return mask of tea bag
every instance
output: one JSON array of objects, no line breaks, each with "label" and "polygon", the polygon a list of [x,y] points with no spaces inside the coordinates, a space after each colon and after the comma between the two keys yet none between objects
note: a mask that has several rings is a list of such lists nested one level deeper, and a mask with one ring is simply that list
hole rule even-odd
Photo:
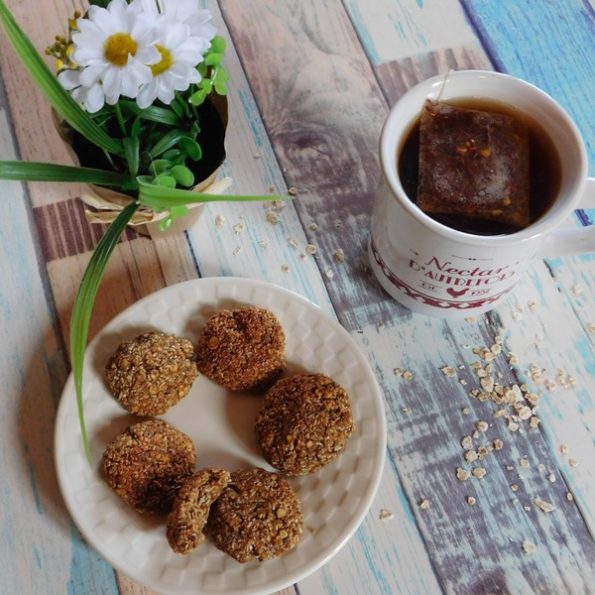
[{"label": "tea bag", "polygon": [[465,217],[520,228],[530,224],[529,188],[529,156],[528,131],[524,122],[508,114],[460,107],[443,102],[426,101],[422,112],[420,126],[419,176],[417,199],[418,206],[429,215]]}]

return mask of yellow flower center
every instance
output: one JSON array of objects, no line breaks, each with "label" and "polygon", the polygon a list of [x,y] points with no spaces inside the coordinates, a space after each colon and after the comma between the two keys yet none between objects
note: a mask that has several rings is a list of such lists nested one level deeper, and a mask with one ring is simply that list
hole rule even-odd
[{"label": "yellow flower center", "polygon": [[116,33],[107,38],[104,47],[104,56],[107,61],[116,66],[122,67],[127,65],[129,55],[135,56],[138,46],[137,42],[127,33]]},{"label": "yellow flower center", "polygon": [[172,66],[174,62],[173,56],[170,50],[159,44],[155,44],[156,49],[158,50],[161,56],[161,61],[153,65],[151,65],[151,69],[153,76],[157,76],[168,70]]}]

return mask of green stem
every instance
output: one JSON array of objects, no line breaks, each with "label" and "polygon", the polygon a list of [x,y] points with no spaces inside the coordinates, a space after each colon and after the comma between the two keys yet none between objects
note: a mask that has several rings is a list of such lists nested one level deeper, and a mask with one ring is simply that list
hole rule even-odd
[{"label": "green stem", "polygon": [[124,120],[123,117],[120,106],[117,102],[114,107],[117,120],[121,131],[124,136],[127,136],[127,133]]}]

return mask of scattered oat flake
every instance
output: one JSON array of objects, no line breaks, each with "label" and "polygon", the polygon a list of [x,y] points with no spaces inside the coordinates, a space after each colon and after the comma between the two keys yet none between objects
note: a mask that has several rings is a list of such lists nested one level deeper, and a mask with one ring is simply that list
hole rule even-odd
[{"label": "scattered oat flake", "polygon": [[536,311],[537,307],[537,303],[535,301],[531,301],[528,303],[528,307],[530,311]]},{"label": "scattered oat flake", "polygon": [[242,222],[237,222],[233,227],[233,229],[234,233],[239,234],[245,229],[245,224]]},{"label": "scattered oat flake", "polygon": [[517,431],[519,428],[520,427],[519,424],[513,421],[509,421],[508,426],[507,426],[510,431],[513,432]]},{"label": "scattered oat flake", "polygon": [[472,496],[468,496],[466,499],[467,503],[472,506],[476,504],[476,499]]},{"label": "scattered oat flake", "polygon": [[468,407],[464,407],[462,410],[463,415],[469,415],[470,411],[470,409]]},{"label": "scattered oat flake", "polygon": [[289,245],[293,247],[293,248],[297,248],[299,244],[299,242],[294,238],[289,238],[288,241]]},{"label": "scattered oat flake", "polygon": [[290,196],[296,196],[298,193],[298,188],[294,186],[290,186],[287,191]]},{"label": "scattered oat flake", "polygon": [[411,371],[407,370],[403,372],[403,378],[408,381],[412,380],[413,378],[413,374]]},{"label": "scattered oat flake", "polygon": [[589,330],[589,332],[594,333],[595,333],[595,322],[589,322],[587,326]]},{"label": "scattered oat flake", "polygon": [[573,501],[574,499],[574,497],[572,493],[567,491],[566,498],[569,501]]},{"label": "scattered oat flake", "polygon": [[233,252],[234,256],[237,256],[242,250],[242,246],[236,246],[236,247]]},{"label": "scattered oat flake", "polygon": [[533,415],[530,419],[529,424],[531,428],[536,428],[538,427],[540,423],[540,419],[538,417],[534,416]]},{"label": "scattered oat flake", "polygon": [[545,471],[545,465],[543,463],[539,463],[537,466],[538,470],[541,472]]},{"label": "scattered oat flake", "polygon": [[253,154],[253,158],[255,159],[259,159],[263,156],[260,153],[256,152],[254,153]]},{"label": "scattered oat flake", "polygon": [[545,501],[538,497],[536,497],[533,501],[536,506],[541,510],[544,512],[549,513],[555,511],[555,506],[552,504]]},{"label": "scattered oat flake", "polygon": [[340,248],[339,248],[335,250],[334,254],[334,258],[337,262],[342,263],[344,262],[345,258],[344,251]]},{"label": "scattered oat flake", "polygon": [[569,463],[570,467],[575,468],[578,466],[578,461],[577,461],[574,459],[569,459]]},{"label": "scattered oat flake", "polygon": [[466,386],[467,385],[467,381],[464,379],[460,379],[459,381],[462,386]]},{"label": "scattered oat flake", "polygon": [[567,454],[569,451],[569,449],[567,445],[565,444],[561,444],[559,449],[561,454]]},{"label": "scattered oat flake", "polygon": [[513,492],[517,492],[519,488],[520,487],[516,484],[512,484],[510,487]]},{"label": "scattered oat flake", "polygon": [[518,311],[514,311],[512,314],[512,316],[513,320],[517,321],[522,319],[522,313]]},{"label": "scattered oat flake", "polygon": [[554,482],[556,482],[556,477],[554,473],[549,473],[547,477],[548,480],[553,483]]},{"label": "scattered oat flake", "polygon": [[522,544],[522,548],[525,553],[529,555],[534,553],[537,549],[537,547],[534,543],[527,540],[524,540]]},{"label": "scattered oat flake", "polygon": [[487,472],[485,468],[481,467],[476,467],[472,469],[472,474],[475,478],[480,479],[480,480],[484,478]]},{"label": "scattered oat flake", "polygon": [[465,449],[467,450],[472,448],[473,446],[473,440],[471,436],[465,436],[461,441],[461,446]]},{"label": "scattered oat flake", "polygon": [[325,276],[329,279],[335,278],[334,277],[334,273],[332,270],[328,269],[325,272]]},{"label": "scattered oat flake", "polygon": [[446,366],[440,369],[445,376],[449,377],[455,377],[457,373],[455,368],[448,366]]},{"label": "scattered oat flake", "polygon": [[475,425],[476,429],[480,432],[486,432],[488,428],[488,423],[485,421],[480,421],[477,421]]},{"label": "scattered oat flake", "polygon": [[430,502],[429,500],[424,498],[420,501],[419,506],[422,509],[428,509],[430,506]]},{"label": "scattered oat flake", "polygon": [[492,444],[495,451],[496,450],[501,450],[503,447],[503,441],[500,439],[494,439]]},{"label": "scattered oat flake", "polygon": [[476,322],[476,317],[465,317],[464,321],[471,323]]},{"label": "scattered oat flake", "polygon": [[394,518],[394,513],[386,509],[381,509],[379,513],[379,519],[382,520],[389,520]]},{"label": "scattered oat flake", "polygon": [[306,247],[306,253],[310,255],[313,255],[317,253],[317,248],[316,246],[312,244],[308,244]]},{"label": "scattered oat flake", "polygon": [[583,287],[577,284],[574,284],[572,288],[572,293],[576,296],[578,296],[582,294],[583,292]]},{"label": "scattered oat flake", "polygon": [[283,264],[281,267],[281,270],[284,272],[288,272],[289,270],[289,266],[287,264]]},{"label": "scattered oat flake", "polygon": [[456,471],[456,475],[457,479],[461,481],[465,481],[470,478],[470,472],[460,467],[458,467]]},{"label": "scattered oat flake", "polygon": [[226,218],[222,215],[217,215],[215,218],[215,225],[218,227],[222,227],[224,226],[226,222]]},{"label": "scattered oat flake", "polygon": [[308,227],[309,230],[313,232],[317,231],[319,226],[318,225],[317,223],[313,222],[311,222]]},{"label": "scattered oat flake", "polygon": [[402,377],[405,371],[405,370],[401,368],[394,368],[393,371],[394,375],[397,376]]},{"label": "scattered oat flake", "polygon": [[274,224],[278,223],[279,221],[279,215],[273,211],[269,211],[266,215],[266,219],[269,223]]},{"label": "scattered oat flake", "polygon": [[469,450],[467,451],[466,451],[464,456],[465,460],[469,463],[476,461],[479,457],[478,453],[474,450]]},{"label": "scattered oat flake", "polygon": [[528,459],[526,458],[522,458],[518,460],[521,467],[526,469],[530,467],[530,464]]}]

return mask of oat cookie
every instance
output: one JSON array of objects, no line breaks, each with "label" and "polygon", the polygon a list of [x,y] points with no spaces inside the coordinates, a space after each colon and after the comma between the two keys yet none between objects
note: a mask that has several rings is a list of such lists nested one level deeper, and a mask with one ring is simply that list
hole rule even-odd
[{"label": "oat cookie", "polygon": [[292,549],[300,540],[303,530],[303,519],[300,502],[287,481],[277,474],[256,468],[237,471],[231,474],[231,482],[212,506],[206,531],[217,547],[242,563],[254,560],[262,561],[282,555]]},{"label": "oat cookie", "polygon": [[349,397],[344,389],[328,377],[320,374],[305,374],[279,380],[266,394],[263,407],[257,417],[255,428],[257,441],[268,463],[288,475],[301,475],[316,471],[336,458],[343,450],[349,437],[355,429]]},{"label": "oat cookie", "polygon": [[175,499],[172,510],[168,516],[166,533],[169,544],[176,553],[187,554],[194,550],[205,538],[203,530],[208,518],[210,507],[230,481],[230,474],[226,470],[215,468],[206,468],[199,471],[187,479],[180,489]]},{"label": "oat cookie", "polygon": [[231,310],[222,310],[211,317],[207,322],[198,344],[198,369],[209,378],[228,389],[240,391],[266,390],[280,375],[284,366],[285,335],[277,319],[269,310],[253,307],[244,307]]},{"label": "oat cookie", "polygon": [[162,420],[148,420],[130,426],[107,446],[102,458],[102,470],[108,484],[122,499],[139,512],[167,513],[170,509],[177,491],[187,477],[193,473],[197,458],[194,446],[189,436]]},{"label": "oat cookie", "polygon": [[121,344],[108,362],[105,369],[105,379],[112,393],[125,409],[134,414],[146,416],[161,415],[187,395],[198,374],[193,344],[188,340],[171,335],[154,332],[148,332],[138,336],[132,340]]}]

